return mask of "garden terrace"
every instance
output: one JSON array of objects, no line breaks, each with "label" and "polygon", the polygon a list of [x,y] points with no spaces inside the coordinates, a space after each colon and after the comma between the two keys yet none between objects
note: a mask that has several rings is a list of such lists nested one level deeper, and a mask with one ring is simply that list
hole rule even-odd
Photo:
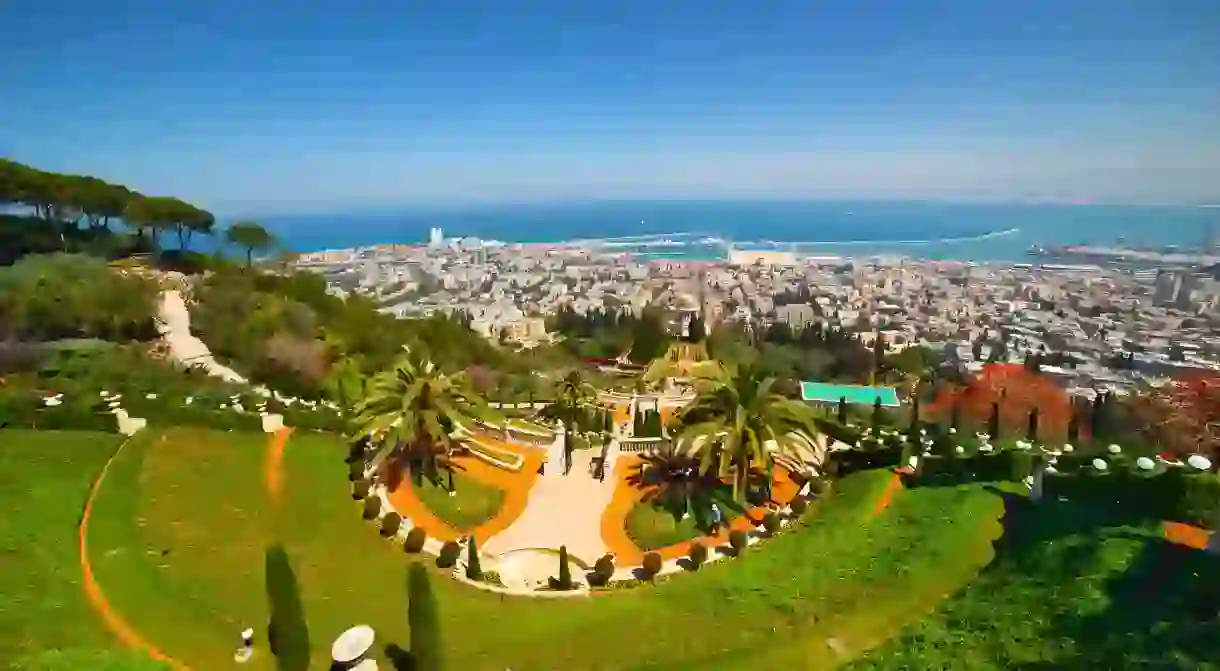
[{"label": "garden terrace", "polygon": [[[513,627],[481,627],[447,639],[446,661],[456,668],[596,668],[611,660],[622,666],[745,668],[760,663],[827,667],[876,643],[968,582],[989,558],[1002,500],[981,488],[927,488],[900,494],[878,515],[892,476],[874,471],[846,478],[807,523],[797,525],[741,559],[710,565],[694,573],[592,599],[535,600],[490,594],[449,580],[434,580],[444,627],[456,632],[473,621],[512,621]],[[133,440],[114,462],[96,502],[90,526],[90,556],[97,577],[116,611],[169,655],[194,669],[228,668],[235,631],[246,625],[265,623],[271,611],[262,574],[266,563],[290,574],[287,583],[301,604],[291,637],[319,666],[328,663],[329,640],[358,620],[374,626],[380,642],[404,644],[407,639],[405,598],[397,595],[412,557],[359,521],[359,505],[351,501],[348,482],[334,464],[347,454],[346,445],[321,435],[290,437],[282,456],[283,496],[275,504],[250,458],[263,436],[231,433],[152,431]]]}]

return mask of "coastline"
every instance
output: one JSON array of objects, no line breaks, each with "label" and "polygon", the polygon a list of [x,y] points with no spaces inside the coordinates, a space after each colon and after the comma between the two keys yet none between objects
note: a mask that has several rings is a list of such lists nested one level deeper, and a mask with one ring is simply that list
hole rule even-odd
[{"label": "coastline", "polygon": [[[795,251],[801,255],[854,258],[882,256],[984,262],[1027,262],[1030,248],[1083,244],[1122,246],[1198,245],[1210,226],[1220,226],[1220,212],[1196,207],[942,204],[925,203],[723,202],[623,202],[506,206],[443,210],[405,210],[398,214],[340,214],[270,217],[263,221],[287,247],[301,253],[394,244],[425,244],[431,227],[442,227],[446,238],[469,237],[525,244],[555,244],[580,240],[620,240],[633,237],[700,239],[710,237],[726,240],[743,249]],[[674,258],[677,250],[654,246],[655,258]],[[691,259],[710,255],[686,248],[680,256]]]}]

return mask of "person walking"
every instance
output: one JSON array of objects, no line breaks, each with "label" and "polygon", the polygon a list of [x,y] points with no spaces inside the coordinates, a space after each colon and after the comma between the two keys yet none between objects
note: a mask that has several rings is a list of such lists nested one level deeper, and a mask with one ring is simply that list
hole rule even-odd
[{"label": "person walking", "polygon": [[711,535],[715,536],[719,534],[723,520],[722,513],[717,503],[713,502],[711,505]]}]

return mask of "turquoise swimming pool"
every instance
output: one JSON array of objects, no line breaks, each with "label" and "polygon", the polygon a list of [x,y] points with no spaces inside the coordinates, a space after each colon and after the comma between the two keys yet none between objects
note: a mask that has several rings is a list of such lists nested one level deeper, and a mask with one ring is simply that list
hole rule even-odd
[{"label": "turquoise swimming pool", "polygon": [[873,406],[880,398],[881,405],[887,407],[900,407],[900,403],[895,389],[891,387],[884,387],[836,384],[804,381],[801,385],[802,400],[809,402],[837,403],[844,398],[848,404]]}]

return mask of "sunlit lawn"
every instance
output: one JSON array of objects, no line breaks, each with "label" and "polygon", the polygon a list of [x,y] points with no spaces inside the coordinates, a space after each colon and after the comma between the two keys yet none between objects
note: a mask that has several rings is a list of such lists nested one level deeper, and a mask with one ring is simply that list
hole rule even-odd
[{"label": "sunlit lawn", "polygon": [[423,476],[418,482],[413,479],[409,481],[419,499],[438,517],[458,531],[472,530],[493,518],[502,507],[506,496],[502,489],[486,485],[458,470],[453,473],[453,495],[450,496],[448,475],[442,471],[436,483]]},{"label": "sunlit lawn", "polygon": [[116,668],[159,668],[150,661],[146,667],[134,666],[133,655],[109,649],[118,647],[84,599],[79,561],[77,527],[91,484],[123,437],[104,433],[4,430],[0,432],[0,532],[0,656],[14,669],[105,669],[112,661]]},{"label": "sunlit lawn", "polygon": [[[784,663],[790,668],[826,668],[839,659],[826,642],[833,637],[848,654],[878,641],[965,584],[988,559],[1001,500],[979,488],[931,489],[903,493],[883,517],[869,517],[890,475],[868,471],[846,479],[806,527],[787,532],[740,558],[647,586],[588,599],[544,600],[502,596],[467,588],[438,572],[436,584],[452,669],[756,668],[759,663]],[[277,515],[264,495],[262,435],[175,430],[161,446],[150,435],[117,461],[115,479],[95,513],[96,569],[113,602],[148,637],[195,669],[228,668],[239,629],[248,625],[262,631],[269,615],[263,575],[267,549],[281,543],[296,574],[315,668],[326,669],[330,642],[345,628],[365,622],[376,628],[380,642],[407,645],[405,578],[409,556],[360,519],[360,505],[350,499],[342,444],[322,434],[293,435],[285,459],[285,499]],[[250,669],[274,668],[264,646]]]}]

